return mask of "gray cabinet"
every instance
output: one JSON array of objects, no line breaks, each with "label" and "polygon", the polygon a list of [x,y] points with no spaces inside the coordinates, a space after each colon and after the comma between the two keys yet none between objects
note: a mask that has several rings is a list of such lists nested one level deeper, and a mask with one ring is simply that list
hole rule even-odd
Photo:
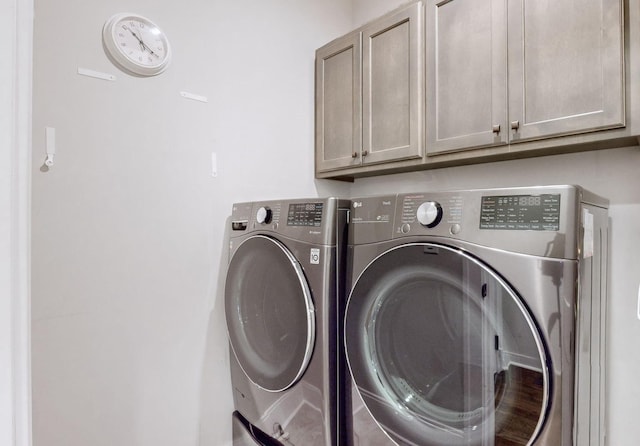
[{"label": "gray cabinet", "polygon": [[430,1],[427,5],[427,97],[427,149],[429,154],[483,146],[508,144],[507,120],[506,13],[506,0],[446,0],[442,1]]},{"label": "gray cabinet", "polygon": [[423,157],[424,62],[423,7],[420,1],[394,11],[341,38],[337,39],[316,51],[316,173],[393,161]]},{"label": "gray cabinet", "polygon": [[427,53],[427,154],[432,155],[491,146],[497,146],[625,126],[622,0],[598,0],[510,1],[502,0],[429,0],[426,7]]},{"label": "gray cabinet", "polygon": [[509,2],[509,55],[509,114],[511,141],[516,142],[524,140],[624,126],[623,37],[622,0],[579,0],[530,1],[518,0]]},{"label": "gray cabinet", "polygon": [[318,50],[316,54],[316,95],[315,99],[316,115],[316,171],[327,171],[360,165],[360,153],[362,149],[362,99],[361,76],[361,33],[353,33],[334,41]]}]

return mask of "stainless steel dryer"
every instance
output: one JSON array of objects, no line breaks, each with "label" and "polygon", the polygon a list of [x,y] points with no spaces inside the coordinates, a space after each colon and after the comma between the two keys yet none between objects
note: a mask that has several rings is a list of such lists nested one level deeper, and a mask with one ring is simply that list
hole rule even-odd
[{"label": "stainless steel dryer", "polygon": [[230,257],[225,287],[225,313],[231,349],[231,375],[235,408],[233,423],[234,446],[263,445],[335,446],[344,415],[341,410],[344,370],[343,348],[339,341],[345,300],[344,259],[349,201],[329,199],[290,200],[234,204],[231,218]]},{"label": "stainless steel dryer", "polygon": [[358,446],[401,445],[430,446],[495,445],[604,446],[604,381],[608,202],[576,186],[543,187],[420,193],[353,199],[350,237],[352,283],[345,316],[346,354],[353,382],[352,409],[352,443]]}]

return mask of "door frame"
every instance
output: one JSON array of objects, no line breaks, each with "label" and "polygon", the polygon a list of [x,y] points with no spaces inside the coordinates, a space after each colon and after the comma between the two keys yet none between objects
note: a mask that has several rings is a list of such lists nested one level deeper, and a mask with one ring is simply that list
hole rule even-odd
[{"label": "door frame", "polygon": [[32,443],[30,329],[30,185],[32,109],[32,72],[34,0],[6,0],[0,7],[0,47],[3,63],[0,67],[0,181],[0,269],[0,362],[0,394],[7,397],[0,398],[0,443],[12,446],[28,446]]}]

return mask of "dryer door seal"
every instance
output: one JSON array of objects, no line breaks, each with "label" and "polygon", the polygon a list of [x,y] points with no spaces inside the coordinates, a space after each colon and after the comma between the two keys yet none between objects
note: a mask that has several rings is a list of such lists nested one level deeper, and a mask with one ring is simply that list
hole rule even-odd
[{"label": "dryer door seal", "polygon": [[301,266],[285,246],[274,238],[258,235],[246,239],[237,249],[230,260],[225,287],[225,312],[229,337],[232,349],[243,371],[252,382],[264,390],[275,392],[282,391],[293,385],[303,374],[310,360],[315,340],[315,315],[311,292]]},{"label": "dryer door seal", "polygon": [[523,302],[501,278],[487,266],[460,250],[432,243],[414,243],[400,246],[385,252],[370,263],[357,280],[348,302],[345,320],[346,355],[356,388],[368,410],[387,435],[397,443],[422,446],[447,445],[529,445],[534,442],[543,424],[549,397],[550,385],[546,351],[537,327]]}]

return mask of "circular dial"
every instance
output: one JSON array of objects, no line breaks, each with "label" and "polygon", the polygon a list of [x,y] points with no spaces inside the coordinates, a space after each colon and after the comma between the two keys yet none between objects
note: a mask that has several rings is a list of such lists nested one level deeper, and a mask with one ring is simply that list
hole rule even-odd
[{"label": "circular dial", "polygon": [[433,228],[441,221],[443,213],[442,208],[439,203],[433,201],[429,201],[421,204],[418,208],[416,215],[417,219],[420,224],[429,228]]},{"label": "circular dial", "polygon": [[171,49],[166,35],[150,20],[140,15],[129,13],[121,13],[113,16],[106,22],[103,28],[103,42],[107,55],[114,64],[128,73],[141,76],[151,76],[159,74],[165,70],[171,58]]},{"label": "circular dial", "polygon": [[272,212],[270,208],[268,207],[260,207],[257,212],[256,214],[256,218],[257,222],[261,224],[266,223],[270,223],[272,219]]}]

